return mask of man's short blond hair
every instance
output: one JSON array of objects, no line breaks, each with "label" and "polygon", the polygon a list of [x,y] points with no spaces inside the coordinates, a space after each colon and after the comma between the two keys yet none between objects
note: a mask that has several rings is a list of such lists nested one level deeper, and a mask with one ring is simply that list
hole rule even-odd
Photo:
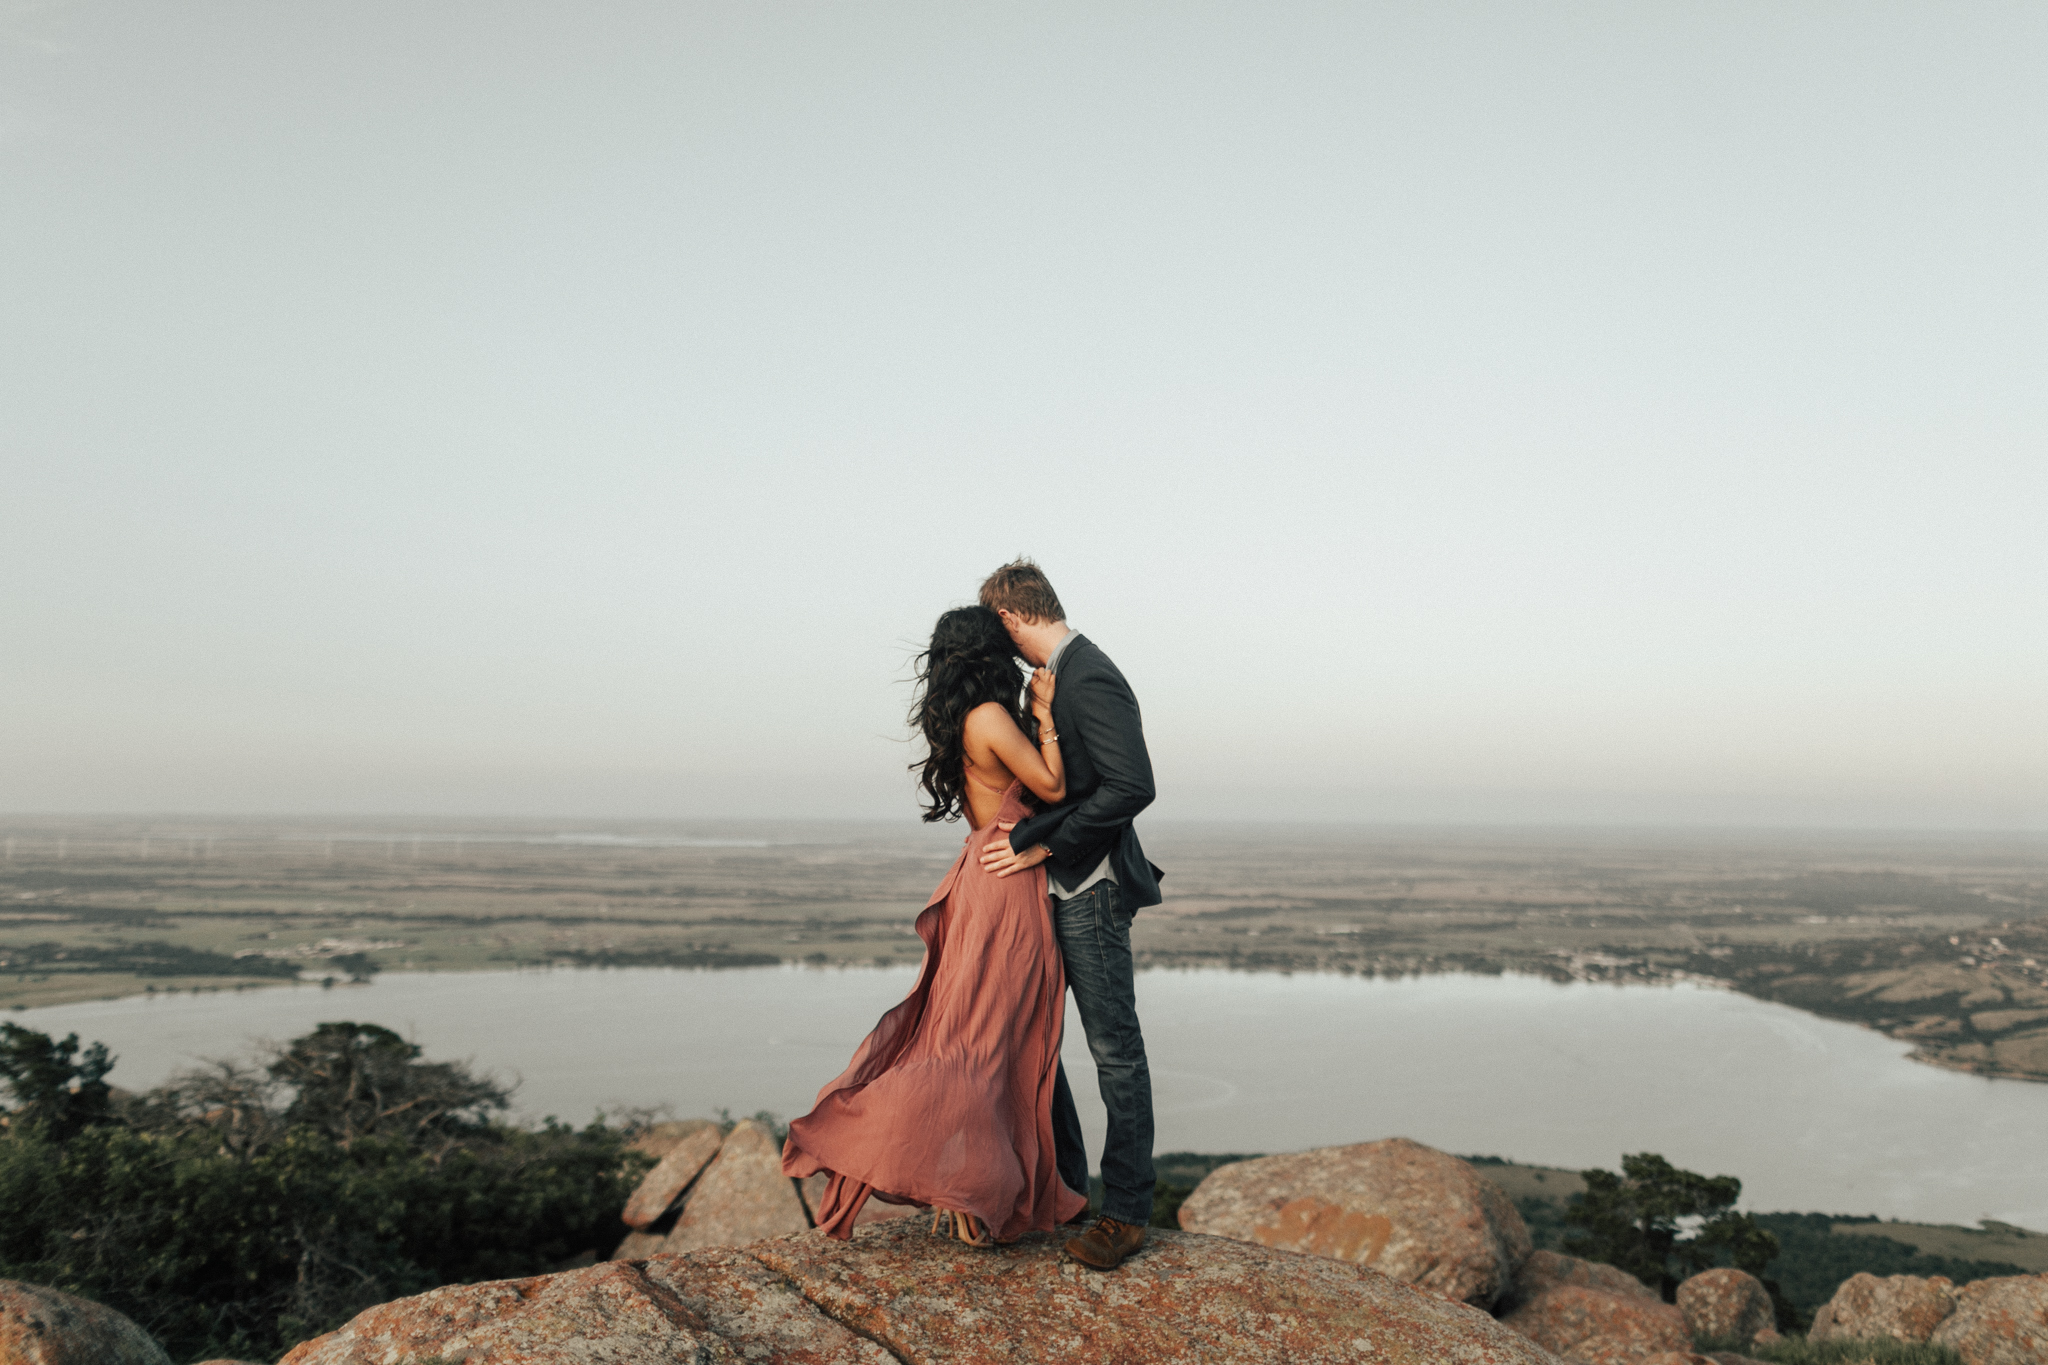
[{"label": "man's short blond hair", "polygon": [[1029,558],[1021,557],[998,568],[985,579],[979,590],[980,605],[995,611],[1008,611],[1030,624],[1063,623],[1066,615],[1057,595],[1041,569]]}]

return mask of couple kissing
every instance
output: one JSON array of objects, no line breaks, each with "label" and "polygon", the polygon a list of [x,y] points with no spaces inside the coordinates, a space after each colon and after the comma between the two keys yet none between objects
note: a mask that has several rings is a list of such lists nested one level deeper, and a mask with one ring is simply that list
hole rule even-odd
[{"label": "couple kissing", "polygon": [[[847,1239],[870,1199],[933,1210],[932,1231],[984,1248],[1086,1220],[1089,1161],[1060,1054],[1066,991],[1072,989],[1108,1114],[1100,1216],[1065,1242],[1066,1255],[1092,1269],[1113,1270],[1144,1244],[1154,1192],[1152,1088],[1136,1007],[1129,927],[1135,910],[1160,903],[1159,870],[1146,860],[1131,822],[1155,797],[1138,704],[1122,673],[1092,641],[1068,628],[1059,599],[1039,566],[1023,559],[1000,567],[980,586],[979,605],[945,612],[918,662],[912,717],[927,753],[916,765],[927,821],[966,819],[966,844],[915,922],[926,953],[915,987],[860,1044],[845,1072],[821,1089],[812,1112],[792,1122],[781,1165],[791,1178],[830,1174],[816,1223],[828,1236]],[[1034,670],[1024,687],[1018,660]]]}]

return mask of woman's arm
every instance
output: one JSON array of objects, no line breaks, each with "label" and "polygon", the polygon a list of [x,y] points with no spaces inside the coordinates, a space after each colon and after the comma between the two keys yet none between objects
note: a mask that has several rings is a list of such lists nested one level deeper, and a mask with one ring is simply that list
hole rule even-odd
[{"label": "woman's arm", "polygon": [[1055,804],[1065,799],[1066,786],[1063,762],[1050,714],[1053,685],[1052,675],[1041,668],[1032,678],[1032,711],[1037,718],[1040,743],[1035,746],[1006,710],[991,702],[976,708],[968,717],[965,738],[971,748],[981,744],[1042,801]]}]

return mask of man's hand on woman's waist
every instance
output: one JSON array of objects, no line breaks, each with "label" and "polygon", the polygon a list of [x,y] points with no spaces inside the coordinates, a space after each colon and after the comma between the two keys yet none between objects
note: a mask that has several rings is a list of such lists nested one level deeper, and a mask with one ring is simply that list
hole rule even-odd
[{"label": "man's hand on woman's waist", "polygon": [[984,847],[980,859],[982,866],[1000,878],[1038,866],[1050,856],[1050,851],[1045,844],[1036,844],[1018,853],[1010,848],[1009,833],[1015,828],[1016,822],[997,822],[996,833]]}]

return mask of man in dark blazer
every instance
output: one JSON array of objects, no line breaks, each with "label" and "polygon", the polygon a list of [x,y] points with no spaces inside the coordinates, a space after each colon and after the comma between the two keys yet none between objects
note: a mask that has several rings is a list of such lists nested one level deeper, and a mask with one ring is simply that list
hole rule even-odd
[{"label": "man in dark blazer", "polygon": [[[1148,1064],[1136,1009],[1129,926],[1136,909],[1160,903],[1159,870],[1147,860],[1131,822],[1155,797],[1138,702],[1122,674],[1098,647],[1066,626],[1064,610],[1041,570],[1027,559],[998,568],[981,586],[980,601],[999,614],[1024,660],[1055,674],[1052,718],[1065,768],[1067,800],[1001,831],[984,847],[981,862],[1001,877],[1046,864],[1052,914],[1066,973],[1096,1066],[1108,1124],[1101,1168],[1105,1191],[1100,1217],[1091,1228],[1066,1243],[1066,1252],[1083,1265],[1110,1271],[1144,1244],[1154,1190],[1152,1098]],[[1063,1066],[1056,1075],[1053,1120],[1057,1169],[1070,1188],[1086,1193],[1088,1169],[1084,1140]]]}]

